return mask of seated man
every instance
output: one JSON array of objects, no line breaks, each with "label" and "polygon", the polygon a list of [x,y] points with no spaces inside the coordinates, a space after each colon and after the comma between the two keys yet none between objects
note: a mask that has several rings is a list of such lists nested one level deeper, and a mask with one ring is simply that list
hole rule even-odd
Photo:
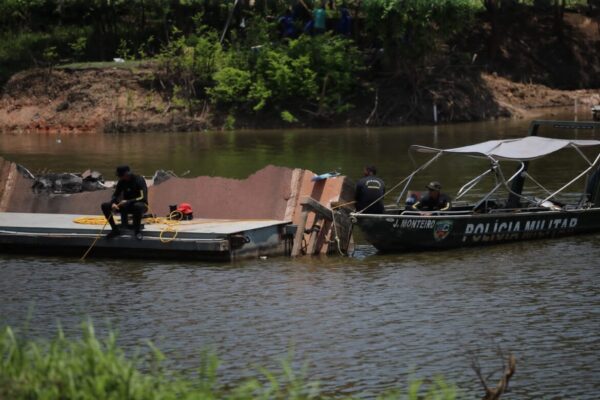
[{"label": "seated man", "polygon": [[428,189],[428,193],[423,196],[419,201],[412,205],[413,210],[430,211],[444,211],[450,209],[451,205],[449,197],[444,194],[440,192],[442,188],[440,182],[434,181],[429,183],[426,187]]},{"label": "seated man", "polygon": [[115,222],[112,213],[118,211],[121,215],[121,225],[126,227],[128,219],[128,215],[132,214],[133,220],[133,227],[135,236],[138,240],[142,240],[141,227],[141,221],[143,214],[148,208],[148,199],[147,186],[143,177],[138,175],[133,174],[128,166],[119,166],[116,170],[116,174],[119,179],[110,202],[106,202],[102,204],[101,209],[111,226],[112,230],[106,237],[109,239],[120,235],[120,231]]},{"label": "seated man", "polygon": [[380,214],[384,212],[383,197],[385,193],[385,184],[380,178],[376,177],[376,166],[368,166],[363,169],[364,176],[357,182],[355,191],[356,209],[358,211],[363,211],[368,214]]}]

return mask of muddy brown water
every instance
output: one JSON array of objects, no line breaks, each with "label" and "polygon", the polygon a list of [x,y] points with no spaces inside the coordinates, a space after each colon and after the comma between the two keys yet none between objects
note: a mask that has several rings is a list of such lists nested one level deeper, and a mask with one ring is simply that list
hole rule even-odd
[{"label": "muddy brown water", "polygon": [[[501,365],[496,350],[497,346],[518,356],[517,371],[507,398],[597,398],[600,382],[600,234],[556,240],[544,240],[453,251],[381,255],[360,239],[354,256],[295,260],[280,258],[224,264],[153,261],[92,260],[82,263],[75,259],[0,255],[0,324],[27,327],[30,336],[50,337],[60,322],[69,335],[77,335],[81,321],[90,316],[101,334],[111,327],[119,332],[119,343],[133,353],[151,339],[169,357],[172,366],[186,372],[196,368],[201,350],[210,348],[222,359],[221,380],[228,384],[256,374],[257,365],[277,370],[279,361],[293,351],[293,365],[308,364],[308,379],[320,381],[327,393],[362,393],[366,398],[387,388],[400,387],[410,378],[442,375],[459,386],[466,398],[479,398],[482,390],[470,366],[470,357],[475,354],[487,373]],[[389,187],[412,169],[406,150],[411,143],[443,147],[461,146],[488,139],[516,137],[525,134],[527,121],[502,121],[444,126],[369,129],[262,131],[80,136],[0,135],[0,155],[35,170],[82,171],[92,166],[109,175],[116,164],[128,162],[140,173],[150,174],[159,167],[193,175],[209,174],[241,178],[268,164],[308,168],[320,172],[337,169],[357,177],[364,163],[375,163]],[[452,159],[433,169],[415,182],[417,189],[433,178],[441,180],[450,194],[483,167],[478,161]],[[571,152],[551,157],[548,163],[532,165],[532,174],[555,189],[572,175],[572,169],[583,165]],[[599,133],[575,131],[568,134],[581,138],[600,137]],[[577,190],[572,189],[568,197],[577,198]]]}]

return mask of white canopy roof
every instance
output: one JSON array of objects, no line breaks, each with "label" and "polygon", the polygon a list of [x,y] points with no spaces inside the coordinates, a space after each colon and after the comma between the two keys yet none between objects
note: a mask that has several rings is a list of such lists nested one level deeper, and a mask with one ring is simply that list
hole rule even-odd
[{"label": "white canopy roof", "polygon": [[488,141],[468,146],[449,149],[438,149],[415,145],[410,147],[418,152],[431,153],[450,153],[461,154],[484,157],[491,157],[498,160],[527,161],[542,157],[569,146],[579,147],[594,146],[600,145],[600,140],[573,140],[557,139],[535,136],[527,136],[527,137],[515,139],[495,140]]}]

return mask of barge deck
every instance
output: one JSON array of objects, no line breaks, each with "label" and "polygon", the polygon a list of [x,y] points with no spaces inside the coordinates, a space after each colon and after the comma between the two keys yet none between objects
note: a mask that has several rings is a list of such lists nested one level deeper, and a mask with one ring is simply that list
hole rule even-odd
[{"label": "barge deck", "polygon": [[289,254],[293,237],[288,221],[264,219],[208,219],[204,218],[178,222],[174,225],[163,223],[145,224],[143,232],[143,240],[136,239],[130,230],[122,229],[123,235],[108,240],[103,236],[110,231],[110,226],[102,232],[102,225],[88,225],[75,222],[78,218],[85,218],[85,215],[30,213],[0,212],[0,247],[3,251],[82,256],[98,237],[90,253],[95,257],[99,256],[147,258],[181,258],[201,260],[214,260],[229,261],[244,258],[253,258],[264,256]]}]

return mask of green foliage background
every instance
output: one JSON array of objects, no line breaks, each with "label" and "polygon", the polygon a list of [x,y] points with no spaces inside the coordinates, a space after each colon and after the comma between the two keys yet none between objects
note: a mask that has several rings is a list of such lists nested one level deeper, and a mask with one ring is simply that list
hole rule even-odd
[{"label": "green foliage background", "polygon": [[[223,109],[232,116],[241,113],[256,115],[271,114],[287,122],[311,118],[332,118],[346,113],[354,107],[357,98],[373,90],[372,81],[378,77],[391,75],[402,78],[413,91],[426,79],[424,71],[447,52],[445,48],[451,40],[458,41],[472,29],[478,15],[506,10],[519,13],[517,6],[563,9],[567,6],[588,4],[583,0],[555,1],[525,0],[335,0],[336,8],[327,10],[330,32],[321,36],[300,35],[294,38],[281,38],[278,19],[289,6],[299,7],[297,0],[256,0],[253,6],[246,0],[234,7],[235,0],[0,0],[0,86],[18,71],[32,67],[46,67],[64,63],[109,61],[116,57],[157,62],[160,68],[158,76],[174,106],[186,108],[191,115],[206,111],[208,105]],[[352,34],[348,37],[334,33],[342,6],[346,6],[352,18]],[[296,29],[301,32],[306,21],[296,19]],[[310,7],[318,6],[319,1],[303,0]],[[229,27],[222,37],[224,26]]]}]

